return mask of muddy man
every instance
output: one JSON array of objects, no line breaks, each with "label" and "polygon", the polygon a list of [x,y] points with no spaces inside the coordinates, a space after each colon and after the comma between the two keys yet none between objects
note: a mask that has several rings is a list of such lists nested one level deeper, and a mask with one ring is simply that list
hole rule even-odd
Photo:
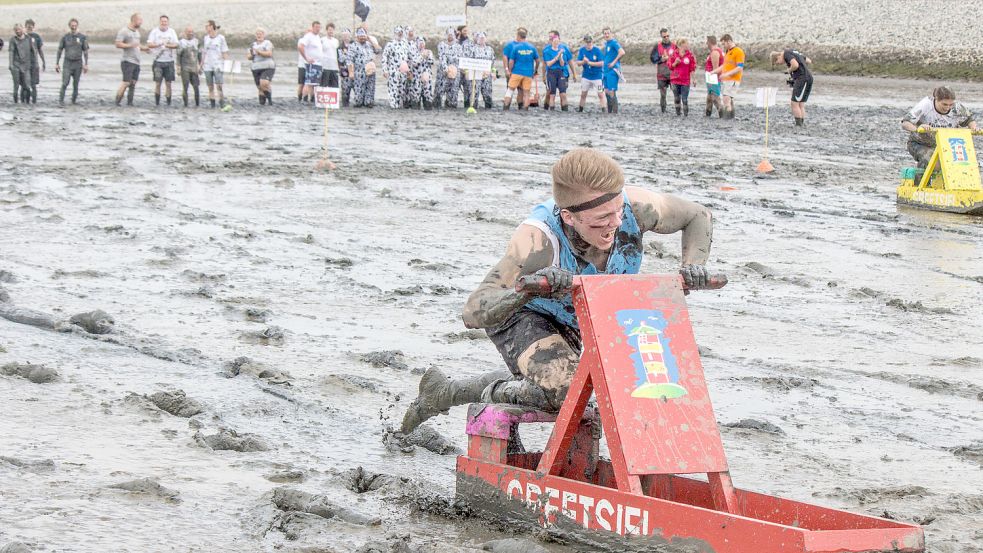
[{"label": "muddy man", "polygon": [[[688,287],[698,289],[707,286],[706,264],[712,240],[712,218],[708,208],[675,196],[626,185],[623,170],[611,157],[594,149],[578,148],[567,153],[552,167],[553,199],[535,207],[530,215],[515,231],[503,256],[469,298],[462,317],[468,328],[483,328],[499,350],[509,370],[492,372],[468,379],[450,379],[433,367],[420,379],[419,394],[405,413],[401,430],[407,434],[424,421],[454,406],[475,402],[517,404],[551,412],[559,411],[579,361],[582,347],[579,327],[572,301],[571,290],[574,275],[611,274],[638,274],[642,261],[644,232],[653,231],[660,234],[682,233],[682,274]],[[531,274],[544,276],[552,287],[548,294],[538,296],[513,290],[518,277]]]}]

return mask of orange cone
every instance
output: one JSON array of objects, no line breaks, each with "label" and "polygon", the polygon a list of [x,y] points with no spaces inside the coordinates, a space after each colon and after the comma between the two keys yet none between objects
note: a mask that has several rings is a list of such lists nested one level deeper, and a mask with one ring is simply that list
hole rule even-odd
[{"label": "orange cone", "polygon": [[756,171],[759,173],[770,173],[775,170],[773,166],[766,157],[757,165]]}]

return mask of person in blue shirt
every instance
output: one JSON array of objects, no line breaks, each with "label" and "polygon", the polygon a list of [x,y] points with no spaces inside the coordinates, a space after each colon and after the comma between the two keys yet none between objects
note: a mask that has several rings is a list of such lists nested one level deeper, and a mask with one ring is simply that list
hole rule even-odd
[{"label": "person in blue shirt", "polygon": [[547,87],[547,95],[543,104],[543,109],[555,109],[555,96],[559,94],[562,111],[568,111],[567,98],[568,80],[576,81],[576,73],[571,63],[573,56],[567,45],[560,42],[559,31],[550,31],[550,40],[543,50],[543,61],[545,68],[544,81]]},{"label": "person in blue shirt", "polygon": [[583,39],[584,45],[579,49],[575,65],[582,67],[581,76],[581,97],[577,112],[583,112],[588,94],[596,89],[602,111],[606,110],[606,104],[603,84],[602,84],[604,57],[601,49],[594,45],[592,35],[585,35]]},{"label": "person in blue shirt", "polygon": [[539,73],[540,58],[537,50],[533,45],[526,41],[527,33],[526,29],[520,28],[517,33],[516,42],[512,47],[509,58],[508,71],[510,75],[508,85],[508,92],[504,101],[504,109],[508,110],[515,90],[521,88],[524,93],[522,109],[528,109],[531,98],[531,91],[533,80]]},{"label": "person in blue shirt", "polygon": [[614,37],[612,30],[608,27],[603,29],[603,35],[605,40],[603,74],[602,78],[605,91],[607,98],[607,109],[608,113],[618,113],[618,102],[617,93],[619,82],[622,78],[620,59],[625,55],[625,51]]},{"label": "person in blue shirt", "polygon": [[[509,63],[513,46],[519,42],[517,35],[516,40],[508,41],[504,46],[502,53],[502,62],[505,73],[506,86],[512,76],[509,68]],[[520,88],[518,96],[516,99],[517,105],[521,105],[524,95],[523,91]],[[517,29],[517,34],[520,31],[526,31],[521,27]]]}]

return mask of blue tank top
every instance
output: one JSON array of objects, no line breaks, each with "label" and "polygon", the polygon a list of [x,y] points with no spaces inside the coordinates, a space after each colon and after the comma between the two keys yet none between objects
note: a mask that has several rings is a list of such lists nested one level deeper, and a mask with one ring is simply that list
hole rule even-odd
[{"label": "blue tank top", "polygon": [[[578,275],[617,274],[639,274],[642,258],[642,235],[632,211],[627,195],[625,195],[622,224],[615,233],[614,241],[604,270],[599,270],[590,262],[581,268],[564,232],[561,218],[553,200],[548,201],[535,207],[530,216],[524,223],[538,228],[546,234],[552,245],[554,253],[552,265]],[[573,328],[579,328],[571,295],[567,294],[562,299],[536,298],[526,304],[526,308],[552,317],[560,323]]]}]

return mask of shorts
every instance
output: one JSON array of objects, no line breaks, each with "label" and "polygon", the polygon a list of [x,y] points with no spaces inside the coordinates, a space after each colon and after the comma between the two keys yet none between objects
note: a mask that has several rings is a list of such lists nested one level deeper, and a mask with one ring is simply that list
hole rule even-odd
[{"label": "shorts", "polygon": [[574,351],[581,352],[582,348],[581,336],[579,330],[560,323],[553,318],[528,308],[521,308],[498,326],[486,329],[487,336],[495,345],[509,369],[514,375],[521,376],[518,364],[519,357],[533,344],[543,339],[557,335],[561,336]]},{"label": "shorts", "polygon": [[[663,76],[662,72],[660,71],[657,77],[658,89],[662,90],[670,87],[671,85],[670,76],[668,72]],[[661,69],[662,65],[659,66]]]},{"label": "shorts", "polygon": [[614,70],[610,70],[603,74],[603,83],[605,90],[617,91],[620,78],[619,72]]},{"label": "shorts", "polygon": [[590,92],[594,90],[602,91],[603,87],[602,80],[600,79],[581,79],[581,92]]},{"label": "shorts", "polygon": [[138,64],[126,61],[121,61],[122,82],[134,82],[138,81],[140,72],[140,65]]},{"label": "shorts", "polygon": [[807,102],[811,93],[813,82],[813,78],[811,75],[806,77],[802,77],[796,78],[793,82],[792,98],[790,99],[794,102],[803,103]]},{"label": "shorts", "polygon": [[717,97],[721,96],[721,86],[719,82],[715,84],[706,83],[707,92],[708,96],[717,96]]},{"label": "shorts", "polygon": [[299,67],[297,68],[298,72],[298,77],[297,84],[300,85],[305,85],[306,69],[305,67]]},{"label": "shorts", "polygon": [[305,67],[305,75],[304,86],[320,86],[322,73],[322,66],[315,64],[307,64]]},{"label": "shorts", "polygon": [[558,92],[561,94],[566,94],[568,87],[568,77],[564,76],[563,75],[562,71],[549,71],[547,74],[547,84],[548,94],[552,95]]},{"label": "shorts", "polygon": [[515,74],[514,73],[509,77],[508,88],[511,89],[515,89],[520,88],[525,91],[531,90],[533,82],[531,77]]},{"label": "shorts", "polygon": [[205,70],[206,83],[208,86],[219,85],[224,85],[224,72],[220,69],[216,69],[212,70]]},{"label": "shorts", "polygon": [[252,70],[252,72],[256,86],[259,86],[261,80],[272,81],[275,72],[275,68],[266,68],[262,69],[256,69]]},{"label": "shorts", "polygon": [[739,90],[741,83],[740,81],[724,81],[720,83],[721,85],[722,96],[734,98]]},{"label": "shorts", "polygon": [[152,68],[154,82],[158,83],[162,81],[171,82],[175,81],[175,66],[174,62],[154,62]]},{"label": "shorts", "polygon": [[323,70],[320,80],[320,86],[324,87],[339,88],[339,70]]}]

